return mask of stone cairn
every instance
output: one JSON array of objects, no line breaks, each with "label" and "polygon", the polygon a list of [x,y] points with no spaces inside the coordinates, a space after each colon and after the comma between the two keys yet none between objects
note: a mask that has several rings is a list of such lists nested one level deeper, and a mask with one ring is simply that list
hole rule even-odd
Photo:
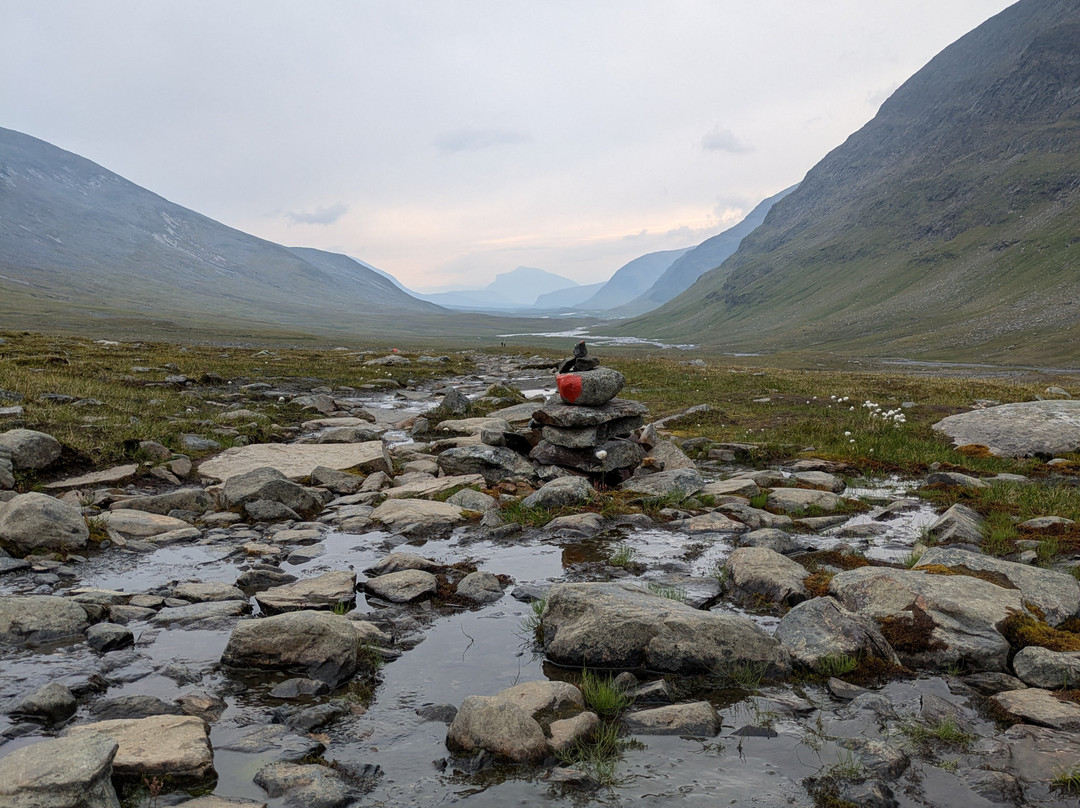
[{"label": "stone cairn", "polygon": [[585,341],[580,341],[574,350],[574,355],[559,365],[556,378],[559,399],[550,401],[534,413],[532,426],[540,431],[541,438],[529,456],[541,464],[563,467],[587,475],[604,484],[616,484],[630,477],[646,456],[645,448],[632,437],[642,427],[647,408],[641,403],[615,397],[625,385],[625,377],[615,369],[601,367],[598,359],[588,356]]}]

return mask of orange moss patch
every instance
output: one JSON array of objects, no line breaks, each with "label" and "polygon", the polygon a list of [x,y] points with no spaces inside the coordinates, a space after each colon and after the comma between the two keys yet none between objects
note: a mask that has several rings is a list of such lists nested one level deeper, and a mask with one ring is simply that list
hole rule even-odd
[{"label": "orange moss patch", "polygon": [[803,583],[810,597],[823,597],[828,595],[829,587],[831,581],[835,574],[825,570],[819,570],[803,578]]},{"label": "orange moss patch", "polygon": [[1015,651],[1031,645],[1043,647],[1053,651],[1080,651],[1080,634],[1055,629],[1034,615],[1023,612],[1013,612],[998,625],[997,629],[1008,641]]},{"label": "orange moss patch", "polygon": [[976,578],[993,584],[1001,588],[1015,590],[1020,589],[1008,579],[1003,573],[987,570],[970,569],[963,565],[952,567],[939,564],[933,564],[924,566],[917,566],[913,569],[929,574],[942,575],[956,575]]},{"label": "orange moss patch", "polygon": [[958,447],[954,450],[958,453],[967,457],[987,459],[997,457],[990,450],[988,446],[980,444],[967,444]]}]

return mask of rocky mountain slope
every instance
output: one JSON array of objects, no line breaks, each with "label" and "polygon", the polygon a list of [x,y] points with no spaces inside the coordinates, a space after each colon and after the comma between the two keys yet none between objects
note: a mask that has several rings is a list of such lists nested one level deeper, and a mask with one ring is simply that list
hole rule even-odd
[{"label": "rocky mountain slope", "polygon": [[884,103],[876,117],[813,168],[795,192],[777,204],[731,258],[665,307],[622,326],[622,331],[642,336],[688,338],[731,349],[815,349],[929,357],[963,356],[1000,361],[1051,363],[1073,360],[1080,335],[1080,240],[1075,229],[1080,206],[1080,6],[1066,0],[1021,0],[948,47],[905,83]]}]

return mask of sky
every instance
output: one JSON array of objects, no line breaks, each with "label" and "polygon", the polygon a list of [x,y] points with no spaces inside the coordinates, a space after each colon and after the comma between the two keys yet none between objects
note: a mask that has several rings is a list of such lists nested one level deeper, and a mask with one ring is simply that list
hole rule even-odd
[{"label": "sky", "polygon": [[736,223],[761,200],[799,181],[812,166],[870,119],[891,92],[947,45],[1012,3],[1003,0],[319,0],[0,0],[0,124],[75,152],[174,202],[236,228],[279,243],[343,252],[385,270],[416,291],[482,286],[520,265],[540,268],[585,284],[607,280],[621,265],[648,252],[692,246]]}]

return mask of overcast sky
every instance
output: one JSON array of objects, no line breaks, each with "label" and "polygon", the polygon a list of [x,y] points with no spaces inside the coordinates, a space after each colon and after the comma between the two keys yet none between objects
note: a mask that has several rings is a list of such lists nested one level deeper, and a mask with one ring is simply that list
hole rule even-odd
[{"label": "overcast sky", "polygon": [[171,200],[242,230],[291,246],[309,246],[347,253],[389,271],[410,287],[481,286],[519,265],[539,267],[585,284],[605,280],[622,264],[644,253],[693,245],[739,221],[758,201],[800,180],[816,162],[871,118],[886,97],[941,49],[1009,5],[1009,0],[321,0],[310,2],[271,0],[0,0],[0,124],[76,152]]}]

